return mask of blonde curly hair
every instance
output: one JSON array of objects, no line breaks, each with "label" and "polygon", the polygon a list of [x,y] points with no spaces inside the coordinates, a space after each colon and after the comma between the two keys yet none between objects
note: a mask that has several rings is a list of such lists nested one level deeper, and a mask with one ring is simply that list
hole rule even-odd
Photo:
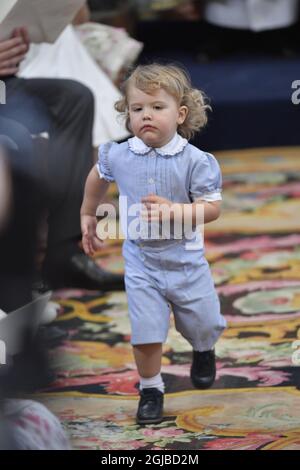
[{"label": "blonde curly hair", "polygon": [[137,66],[131,73],[121,86],[123,97],[115,103],[115,109],[123,115],[126,120],[126,128],[131,132],[127,97],[129,88],[132,85],[144,92],[150,94],[154,91],[162,88],[174,97],[180,106],[187,106],[188,112],[185,121],[179,125],[177,131],[183,137],[189,139],[197,132],[205,126],[207,122],[207,111],[212,109],[207,102],[207,98],[202,91],[192,87],[190,77],[186,71],[176,65],[171,64],[163,65],[156,62],[151,64]]}]

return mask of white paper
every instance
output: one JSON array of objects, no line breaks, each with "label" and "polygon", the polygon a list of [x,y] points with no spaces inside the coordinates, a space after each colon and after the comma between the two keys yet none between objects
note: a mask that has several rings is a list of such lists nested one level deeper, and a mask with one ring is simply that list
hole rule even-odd
[{"label": "white paper", "polygon": [[11,35],[12,31],[17,27],[26,27],[29,33],[30,41],[35,43],[46,42],[54,42],[66,26],[71,23],[75,15],[85,2],[85,0],[1,0],[0,13],[0,20],[4,18],[0,25],[0,40],[8,39]]},{"label": "white paper", "polygon": [[0,24],[12,8],[17,2],[19,0],[2,0],[0,4]]},{"label": "white paper", "polygon": [[96,64],[86,50],[75,33],[73,27],[69,24],[54,44],[32,44],[26,58],[21,64],[18,76],[25,78],[51,78],[72,79],[80,82],[88,87],[93,92],[95,100],[94,136],[93,141],[95,147],[108,141],[120,140],[130,136],[123,122],[118,120],[118,114],[114,108],[114,103],[121,98],[121,94],[103,71]]},{"label": "white paper", "polygon": [[8,14],[12,8],[17,2],[19,0],[2,0],[0,4],[0,24]]}]

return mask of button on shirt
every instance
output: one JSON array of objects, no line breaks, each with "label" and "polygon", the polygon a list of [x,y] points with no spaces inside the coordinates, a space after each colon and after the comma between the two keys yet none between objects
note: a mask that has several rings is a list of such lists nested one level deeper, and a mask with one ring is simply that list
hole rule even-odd
[{"label": "button on shirt", "polygon": [[115,181],[118,187],[120,196],[120,219],[123,233],[125,237],[131,239],[128,227],[137,216],[136,209],[141,203],[141,199],[151,193],[168,199],[173,202],[190,203],[199,198],[208,201],[222,200],[221,193],[222,179],[219,165],[214,156],[200,150],[176,133],[171,141],[165,146],[158,148],[147,147],[141,139],[134,137],[120,144],[110,142],[100,146],[99,151],[98,169],[100,177],[110,182]]}]

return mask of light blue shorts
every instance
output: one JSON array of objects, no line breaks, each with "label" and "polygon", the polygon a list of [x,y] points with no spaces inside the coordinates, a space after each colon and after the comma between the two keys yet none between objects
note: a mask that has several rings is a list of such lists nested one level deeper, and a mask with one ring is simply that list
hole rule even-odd
[{"label": "light blue shorts", "polygon": [[125,281],[132,332],[131,342],[133,345],[154,343],[164,343],[167,337],[169,327],[171,310],[173,311],[176,329],[183,335],[192,346],[194,350],[205,351],[213,348],[217,340],[226,326],[226,321],[220,312],[220,304],[215,289],[208,263],[204,256],[202,251],[186,250],[185,240],[174,240],[158,242],[137,245],[136,243],[126,239],[123,245],[123,254],[125,261]]}]

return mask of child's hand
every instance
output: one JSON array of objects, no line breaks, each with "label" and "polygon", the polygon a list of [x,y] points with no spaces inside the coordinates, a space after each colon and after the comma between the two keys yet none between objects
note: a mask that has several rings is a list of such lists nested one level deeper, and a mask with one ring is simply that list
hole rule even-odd
[{"label": "child's hand", "polygon": [[149,194],[141,199],[141,202],[146,206],[146,210],[141,211],[141,215],[142,219],[150,221],[163,221],[169,219],[174,220],[178,215],[181,221],[182,219],[181,203],[175,203],[165,198],[158,196],[154,194]]},{"label": "child's hand", "polygon": [[97,220],[95,216],[87,215],[81,215],[82,244],[84,251],[87,255],[92,255],[98,250],[102,247],[103,243],[97,236],[96,230],[97,224]]}]

